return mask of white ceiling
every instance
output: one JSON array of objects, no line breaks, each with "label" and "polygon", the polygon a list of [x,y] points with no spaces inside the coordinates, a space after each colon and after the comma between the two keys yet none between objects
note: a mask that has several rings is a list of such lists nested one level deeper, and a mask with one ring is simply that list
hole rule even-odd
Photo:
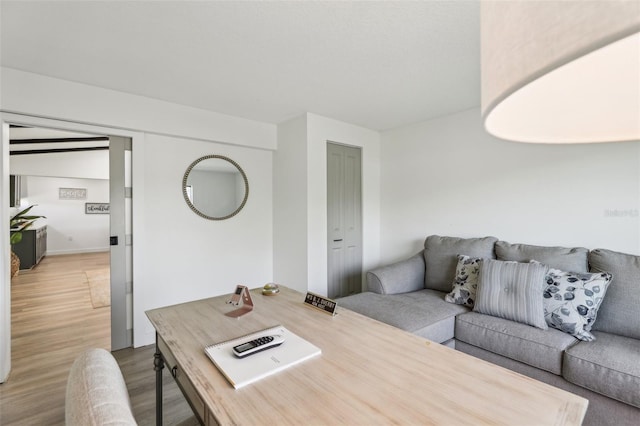
[{"label": "white ceiling", "polygon": [[133,2],[129,1],[13,1],[1,0],[1,66],[121,91],[269,123],[279,123],[308,111],[377,130],[385,130],[478,106],[480,102],[479,1],[338,1],[334,2],[168,1]]}]

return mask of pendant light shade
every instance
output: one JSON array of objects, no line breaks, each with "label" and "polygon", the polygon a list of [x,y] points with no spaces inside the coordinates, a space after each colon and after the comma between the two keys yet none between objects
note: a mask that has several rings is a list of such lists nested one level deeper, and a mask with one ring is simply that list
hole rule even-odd
[{"label": "pendant light shade", "polygon": [[522,142],[553,143],[574,143],[632,141],[640,140],[640,0],[622,1],[615,0],[581,1],[566,0],[562,1],[481,1],[481,35],[482,113],[487,131],[500,138]]}]

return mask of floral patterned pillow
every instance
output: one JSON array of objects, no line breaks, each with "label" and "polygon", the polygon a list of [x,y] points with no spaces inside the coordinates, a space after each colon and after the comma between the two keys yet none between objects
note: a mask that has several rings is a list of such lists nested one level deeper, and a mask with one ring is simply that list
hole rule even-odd
[{"label": "floral patterned pillow", "polygon": [[458,261],[456,269],[456,275],[453,284],[453,290],[445,296],[445,301],[456,304],[460,304],[472,308],[474,305],[478,283],[479,269],[479,262],[482,258],[474,258],[464,255],[458,255]]},{"label": "floral patterned pillow", "polygon": [[612,279],[611,273],[579,273],[565,272],[555,269],[549,269],[546,278],[546,285],[543,295],[545,319],[549,326],[570,334],[583,341],[592,341],[596,338],[590,332],[592,326],[596,319],[597,313]]}]

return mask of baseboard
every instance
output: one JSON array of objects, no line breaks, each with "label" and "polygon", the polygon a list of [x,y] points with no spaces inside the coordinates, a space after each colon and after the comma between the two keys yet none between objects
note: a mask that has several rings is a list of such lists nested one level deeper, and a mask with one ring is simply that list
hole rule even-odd
[{"label": "baseboard", "polygon": [[66,255],[73,254],[93,253],[104,252],[109,252],[110,249],[108,248],[93,248],[77,250],[61,250],[55,251],[47,250],[45,255],[48,256]]}]

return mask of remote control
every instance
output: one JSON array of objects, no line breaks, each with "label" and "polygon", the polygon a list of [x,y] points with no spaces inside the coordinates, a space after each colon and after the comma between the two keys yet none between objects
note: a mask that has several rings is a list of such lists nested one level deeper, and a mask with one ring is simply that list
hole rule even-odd
[{"label": "remote control", "polygon": [[273,335],[269,336],[265,336],[261,337],[255,339],[238,345],[233,347],[233,353],[238,357],[244,357],[267,349],[281,345],[284,341],[283,336],[279,335]]}]

